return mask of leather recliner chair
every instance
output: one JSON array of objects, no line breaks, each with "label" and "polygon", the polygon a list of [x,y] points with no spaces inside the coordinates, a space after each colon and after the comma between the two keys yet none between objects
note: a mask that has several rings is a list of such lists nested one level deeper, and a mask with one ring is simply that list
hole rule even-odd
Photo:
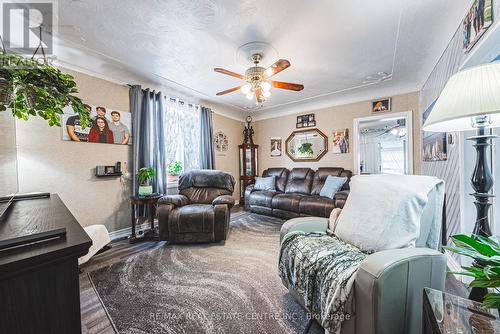
[{"label": "leather recliner chair", "polygon": [[165,240],[174,243],[198,243],[219,242],[226,239],[229,230],[230,210],[235,203],[232,196],[235,184],[235,180],[233,176],[225,172],[212,170],[196,170],[181,175],[178,186],[179,194],[164,196],[158,202],[159,235],[161,240]]}]

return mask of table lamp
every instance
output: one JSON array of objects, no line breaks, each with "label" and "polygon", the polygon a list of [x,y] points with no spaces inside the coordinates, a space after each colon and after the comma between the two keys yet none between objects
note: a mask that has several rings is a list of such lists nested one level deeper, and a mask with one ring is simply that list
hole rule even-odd
[{"label": "table lamp", "polygon": [[447,132],[476,130],[476,135],[466,139],[473,142],[476,150],[476,159],[475,168],[471,180],[472,186],[475,192],[471,195],[475,197],[475,203],[477,214],[473,234],[487,236],[491,236],[489,220],[489,209],[491,205],[490,199],[495,196],[490,194],[493,184],[493,179],[488,161],[488,150],[495,135],[487,134],[487,128],[500,127],[500,62],[491,63],[465,69],[452,76],[446,84],[423,127],[423,131],[436,132]]}]

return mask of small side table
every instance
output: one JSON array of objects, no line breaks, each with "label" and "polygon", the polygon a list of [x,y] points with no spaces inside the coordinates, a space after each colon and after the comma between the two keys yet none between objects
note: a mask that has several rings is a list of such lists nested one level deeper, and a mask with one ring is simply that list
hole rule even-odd
[{"label": "small side table", "polygon": [[[156,205],[158,200],[165,195],[159,194],[153,194],[148,196],[131,196],[131,216],[132,220],[131,227],[131,235],[129,240],[131,244],[132,243],[139,241],[153,240],[158,241],[159,239],[158,235],[155,230],[154,225],[154,219],[156,211]],[[150,216],[149,218],[151,226],[151,229],[145,232],[143,237],[137,239],[136,232],[136,225],[137,221],[136,214],[136,207],[140,205],[145,205],[149,206],[150,210]]]},{"label": "small side table", "polygon": [[484,334],[489,333],[500,333],[500,321],[495,310],[490,314],[490,310],[483,308],[481,304],[473,301],[440,291],[428,288],[424,288],[423,297],[423,334],[472,333]]}]

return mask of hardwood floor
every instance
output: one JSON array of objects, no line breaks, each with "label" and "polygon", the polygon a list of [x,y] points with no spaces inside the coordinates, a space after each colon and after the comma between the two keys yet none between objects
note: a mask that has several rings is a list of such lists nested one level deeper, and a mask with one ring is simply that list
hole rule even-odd
[{"label": "hardwood floor", "polygon": [[[102,253],[95,256],[88,262],[81,267],[80,280],[82,331],[83,334],[102,334],[115,333],[112,325],[108,318],[104,309],[87,275],[87,273],[123,260],[142,252],[158,248],[164,247],[165,242],[148,241],[131,244],[125,239],[111,243],[112,248]],[[466,286],[452,276],[448,276],[446,282],[446,292],[465,297],[469,294]],[[236,207],[231,211],[236,212],[243,211],[242,207]]]}]

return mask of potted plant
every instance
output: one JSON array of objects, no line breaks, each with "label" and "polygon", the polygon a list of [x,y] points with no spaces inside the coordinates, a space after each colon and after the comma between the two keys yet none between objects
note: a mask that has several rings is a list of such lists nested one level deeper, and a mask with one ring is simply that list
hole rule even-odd
[{"label": "potted plant", "polygon": [[471,266],[463,266],[461,272],[450,272],[453,274],[465,275],[473,278],[473,281],[469,285],[470,287],[492,289],[497,292],[490,292],[485,295],[482,305],[486,308],[493,308],[500,309],[500,243],[498,237],[487,237],[476,235],[471,236],[463,235],[456,235],[451,237],[455,246],[449,247],[442,247],[449,251],[472,258],[474,261]]},{"label": "potted plant", "polygon": [[303,143],[302,144],[298,149],[299,153],[300,153],[304,156],[308,156],[309,157],[313,155],[314,153],[312,149],[312,145],[314,144],[307,142]]},{"label": "potted plant", "polygon": [[13,54],[0,53],[0,112],[9,108],[14,116],[20,119],[28,120],[30,116],[39,116],[48,121],[49,126],[61,126],[61,117],[64,107],[70,105],[79,116],[82,127],[90,126],[90,116],[79,97],[72,95],[78,92],[74,79],[71,75],[63,73],[58,69],[47,64]]},{"label": "potted plant", "polygon": [[153,188],[151,184],[150,186],[150,180],[154,177],[156,173],[154,168],[150,167],[144,167],[140,169],[139,168],[137,175],[137,176],[139,183],[139,187],[138,192],[140,196],[144,196],[151,195],[153,192]]},{"label": "potted plant", "polygon": [[182,164],[178,161],[173,161],[168,165],[168,169],[167,172],[168,176],[167,178],[168,182],[176,182],[178,179],[180,174],[182,174],[183,169]]}]

